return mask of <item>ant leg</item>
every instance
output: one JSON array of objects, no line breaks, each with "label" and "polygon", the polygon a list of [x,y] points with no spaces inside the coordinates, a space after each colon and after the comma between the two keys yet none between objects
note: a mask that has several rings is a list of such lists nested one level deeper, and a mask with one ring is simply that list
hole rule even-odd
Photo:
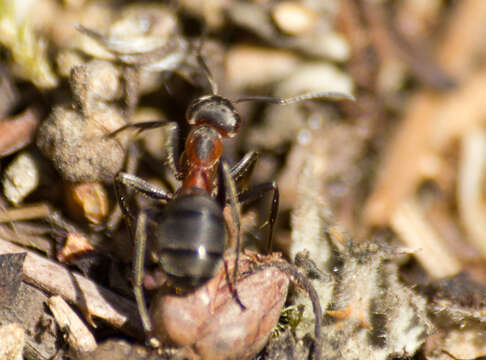
[{"label": "ant leg", "polygon": [[[322,316],[322,308],[320,302],[319,296],[312,283],[307,276],[303,275],[297,268],[296,265],[288,263],[287,261],[279,259],[275,261],[271,261],[265,264],[255,267],[255,271],[270,266],[274,266],[289,276],[291,281],[299,288],[305,291],[309,297],[311,301],[315,318],[314,331],[315,340],[314,349],[314,353],[312,358],[317,360],[322,358],[322,336],[321,332]],[[304,257],[301,259],[303,263],[313,262]],[[316,264],[310,264],[311,268]]]},{"label": "ant leg", "polygon": [[136,218],[131,214],[128,198],[129,196],[127,188],[133,189],[138,192],[150,198],[168,202],[172,197],[172,195],[164,190],[157,187],[129,173],[120,172],[115,176],[114,185],[116,197],[123,214],[125,216],[129,230],[130,236],[133,234],[133,224]]},{"label": "ant leg", "polygon": [[147,214],[145,210],[142,210],[137,219],[135,233],[135,249],[132,273],[134,283],[133,283],[135,299],[136,299],[137,306],[142,322],[145,333],[149,333],[152,329],[152,326],[145,300],[143,291],[144,263],[145,251],[147,238],[146,237]]},{"label": "ant leg", "polygon": [[[114,181],[117,198],[123,213],[126,217],[130,236],[135,244],[133,266],[132,272],[134,284],[134,293],[138,309],[142,322],[145,333],[150,333],[152,327],[145,300],[143,291],[144,263],[145,251],[147,239],[146,233],[147,219],[149,209],[141,210],[136,218],[131,214],[128,202],[128,193],[125,188],[132,189],[150,198],[168,202],[173,196],[162,189],[161,189],[131,174],[120,172],[116,176]],[[133,232],[133,223],[135,220],[135,232]]]},{"label": "ant leg", "polygon": [[178,159],[178,127],[177,123],[171,121],[158,120],[154,121],[150,121],[124,125],[107,136],[111,138],[115,136],[119,133],[129,129],[137,129],[137,134],[143,131],[163,127],[167,127],[167,135],[164,140],[164,148],[167,149],[167,156],[165,163],[179,180],[182,179],[182,173],[178,166],[176,159]]},{"label": "ant leg", "polygon": [[[128,146],[125,163],[125,171],[129,173],[136,173],[138,167],[141,154],[136,145],[133,143]],[[106,222],[105,228],[112,234],[118,227],[121,220],[125,216],[121,209],[121,205],[119,200],[117,200],[118,206],[115,207],[109,216]],[[117,193],[115,188],[116,199],[119,198]]]},{"label": "ant leg", "polygon": [[175,122],[163,120],[156,120],[154,121],[147,121],[130,124],[125,125],[119,128],[106,136],[110,137],[108,138],[112,138],[121,132],[125,131],[128,129],[136,129],[138,134],[143,131],[162,127],[166,126],[168,124],[173,123]]},{"label": "ant leg", "polygon": [[247,309],[242,303],[238,296],[236,287],[236,283],[238,271],[238,265],[240,249],[240,231],[241,233],[240,215],[238,207],[236,185],[232,177],[228,164],[224,161],[221,162],[222,166],[221,167],[224,185],[224,188],[226,196],[230,205],[232,217],[233,222],[236,228],[236,235],[235,262],[233,274],[233,287],[234,295],[238,303],[243,310]]},{"label": "ant leg", "polygon": [[251,174],[259,157],[259,153],[255,151],[252,151],[245,154],[243,158],[236,164],[232,167],[230,171],[232,177],[237,184],[240,185],[240,182],[243,182],[247,180]]},{"label": "ant leg", "polygon": [[272,242],[274,227],[275,222],[277,217],[279,205],[279,194],[278,187],[275,181],[257,185],[248,190],[243,192],[238,195],[238,200],[241,204],[255,201],[263,197],[265,193],[269,191],[273,191],[272,204],[270,213],[268,219],[263,226],[268,224],[270,229],[269,230],[268,235],[265,246],[265,250],[268,255],[272,249]]},{"label": "ant leg", "polygon": [[[272,208],[268,219],[266,223],[270,225],[270,228],[265,247],[267,255],[271,252],[271,244],[273,236],[273,230],[277,215],[279,204],[279,195],[278,188],[275,182],[271,183],[264,183],[245,191],[241,192],[238,196],[238,201],[241,203],[254,201],[263,196],[265,192],[273,190]],[[259,155],[259,153],[255,151],[251,151],[244,156],[238,163],[231,168],[231,174],[235,182],[241,187],[240,182],[246,181],[253,170]]]},{"label": "ant leg", "polygon": [[178,127],[177,123],[173,122],[168,122],[165,126],[167,130],[166,135],[167,135],[164,139],[164,148],[167,152],[166,157],[164,164],[168,167],[178,180],[182,180],[183,176],[182,172],[179,166],[177,159],[179,159],[178,149],[179,143],[179,134]]},{"label": "ant leg", "polygon": [[[172,195],[166,191],[158,187],[153,185],[146,181],[134,175],[128,173],[122,172],[118,172],[115,178],[115,188],[118,192],[122,186],[119,185],[123,185],[134,190],[151,199],[160,200],[167,202],[172,199]],[[126,197],[122,198],[124,194],[120,194],[119,198],[122,203],[126,201]]]}]

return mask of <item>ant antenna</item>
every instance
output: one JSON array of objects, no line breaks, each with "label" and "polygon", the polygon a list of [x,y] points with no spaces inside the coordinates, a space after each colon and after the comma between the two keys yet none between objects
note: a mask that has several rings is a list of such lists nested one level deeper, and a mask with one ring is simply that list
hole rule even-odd
[{"label": "ant antenna", "polygon": [[198,51],[197,58],[198,63],[201,67],[203,70],[204,74],[205,74],[210,86],[212,95],[217,95],[218,91],[218,86],[213,77],[209,69],[200,52],[201,48],[200,45],[197,50]]},{"label": "ant antenna", "polygon": [[306,93],[286,98],[273,97],[263,96],[246,96],[233,101],[235,103],[250,101],[255,101],[269,103],[273,104],[286,105],[300,102],[305,100],[314,99],[321,99],[333,101],[348,100],[355,101],[355,97],[353,95],[339,92],[329,91],[331,92],[322,92]]},{"label": "ant antenna", "polygon": [[217,95],[218,91],[218,86],[209,68],[202,55],[202,48],[205,41],[207,37],[208,31],[207,25],[205,25],[202,30],[202,32],[197,43],[196,48],[196,57],[198,64],[203,70],[205,76],[209,83],[212,95]]}]

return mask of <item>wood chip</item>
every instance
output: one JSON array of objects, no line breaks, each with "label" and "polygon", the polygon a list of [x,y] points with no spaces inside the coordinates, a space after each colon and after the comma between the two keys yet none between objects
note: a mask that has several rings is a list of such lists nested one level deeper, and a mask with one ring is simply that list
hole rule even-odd
[{"label": "wood chip", "polygon": [[143,332],[135,303],[120,296],[96,284],[90,280],[76,273],[72,273],[62,266],[24,249],[1,239],[0,240],[0,254],[7,253],[11,253],[28,252],[24,264],[24,281],[29,283],[52,294],[57,294],[63,297],[67,301],[75,305],[83,312],[89,321],[92,316],[100,319],[119,329],[126,334],[133,336],[139,339],[143,338]]},{"label": "wood chip", "polygon": [[17,151],[31,143],[40,121],[37,114],[32,109],[28,109],[17,116],[0,121],[0,157],[7,156]]},{"label": "wood chip", "polygon": [[48,301],[48,305],[61,330],[67,334],[67,341],[72,351],[77,354],[80,354],[96,350],[97,345],[94,337],[92,334],[78,316],[63,299],[61,296],[51,296]]}]

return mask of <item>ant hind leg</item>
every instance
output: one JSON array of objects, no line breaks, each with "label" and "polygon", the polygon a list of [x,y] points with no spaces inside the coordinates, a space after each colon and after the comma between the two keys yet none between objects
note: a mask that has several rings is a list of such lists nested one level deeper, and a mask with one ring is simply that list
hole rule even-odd
[{"label": "ant hind leg", "polygon": [[235,299],[243,310],[247,309],[246,308],[239,298],[236,286],[236,282],[238,273],[238,265],[240,249],[241,245],[240,240],[241,225],[240,220],[240,214],[237,201],[238,197],[236,189],[236,185],[231,175],[230,168],[226,162],[222,161],[220,169],[221,169],[224,186],[224,190],[227,201],[230,206],[233,223],[236,228],[236,237],[235,260],[232,285]]},{"label": "ant hind leg", "polygon": [[144,268],[145,252],[146,248],[147,236],[146,231],[148,214],[146,210],[142,210],[137,218],[135,233],[135,247],[132,273],[134,293],[138,310],[142,323],[144,331],[148,335],[149,344],[154,347],[158,346],[157,340],[149,338],[152,330],[152,325],[145,299],[143,288]]}]

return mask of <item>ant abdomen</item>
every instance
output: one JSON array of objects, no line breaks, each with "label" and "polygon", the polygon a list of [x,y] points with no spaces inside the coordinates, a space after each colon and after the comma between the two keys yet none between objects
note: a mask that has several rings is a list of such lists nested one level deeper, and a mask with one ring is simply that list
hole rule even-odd
[{"label": "ant abdomen", "polygon": [[221,207],[215,199],[206,194],[190,194],[178,197],[167,204],[156,223],[152,223],[153,227],[151,233],[153,237],[151,241],[155,253],[162,268],[172,283],[179,287],[186,288],[196,288],[212,278],[222,261],[226,237],[226,227]]}]

